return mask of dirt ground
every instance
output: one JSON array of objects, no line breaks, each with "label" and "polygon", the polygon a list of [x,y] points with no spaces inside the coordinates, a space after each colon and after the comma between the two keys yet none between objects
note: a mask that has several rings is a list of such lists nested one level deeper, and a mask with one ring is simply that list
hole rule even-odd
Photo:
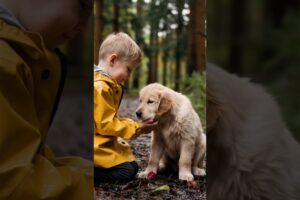
[{"label": "dirt ground", "polygon": [[[178,180],[178,174],[170,172],[171,173],[159,174],[152,180],[144,180],[136,179],[124,185],[112,184],[105,183],[100,185],[96,188],[97,196],[98,200],[148,200],[146,199],[153,200],[171,199],[174,200],[206,200],[206,177],[197,177],[194,182],[188,184],[187,182]],[[147,165],[147,160],[149,156],[150,148],[150,142],[151,134],[145,134],[140,136],[135,140],[129,142],[132,147],[137,160],[136,160],[140,168],[139,171],[141,171],[145,169]],[[124,98],[119,110],[119,115],[136,119],[134,113],[135,110],[138,106],[138,101],[136,97],[128,97]],[[158,187],[166,185],[169,186],[169,190],[165,190],[157,192],[153,192]]]}]

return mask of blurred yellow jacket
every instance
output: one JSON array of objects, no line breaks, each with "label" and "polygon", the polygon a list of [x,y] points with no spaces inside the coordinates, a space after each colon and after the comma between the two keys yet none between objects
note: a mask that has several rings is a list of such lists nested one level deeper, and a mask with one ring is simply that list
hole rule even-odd
[{"label": "blurred yellow jacket", "polygon": [[96,167],[109,168],[125,162],[130,162],[136,160],[129,145],[124,139],[128,140],[132,139],[138,135],[140,131],[140,124],[128,118],[123,118],[119,117],[117,113],[121,100],[123,92],[121,85],[115,81],[99,72],[94,72],[94,164]]},{"label": "blurred yellow jacket", "polygon": [[16,200],[23,199],[27,200],[48,199],[70,199],[74,200],[93,199],[93,164],[86,160],[74,157],[56,158],[45,143],[50,124],[54,115],[62,89],[63,81],[63,68],[59,57],[55,52],[47,50],[44,46],[42,38],[37,34],[26,32],[16,27],[7,24],[0,19],[0,153],[0,200],[5,199]]}]

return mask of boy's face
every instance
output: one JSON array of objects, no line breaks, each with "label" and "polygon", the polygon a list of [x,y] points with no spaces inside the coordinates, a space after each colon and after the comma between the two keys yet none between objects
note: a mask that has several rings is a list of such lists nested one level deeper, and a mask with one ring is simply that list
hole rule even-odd
[{"label": "boy's face", "polygon": [[40,33],[43,37],[45,44],[48,48],[53,49],[63,43],[67,40],[74,37],[78,32],[82,32],[87,26],[88,18],[91,12],[92,4],[93,0],[44,0],[36,3],[36,11],[31,11],[37,14],[26,14],[24,18],[23,24],[29,31],[36,32]]},{"label": "boy's face", "polygon": [[108,72],[111,77],[119,83],[123,85],[129,78],[131,73],[134,69],[138,67],[139,63],[140,62],[126,61],[116,58],[118,57],[114,54],[113,55],[109,57],[109,65]]}]

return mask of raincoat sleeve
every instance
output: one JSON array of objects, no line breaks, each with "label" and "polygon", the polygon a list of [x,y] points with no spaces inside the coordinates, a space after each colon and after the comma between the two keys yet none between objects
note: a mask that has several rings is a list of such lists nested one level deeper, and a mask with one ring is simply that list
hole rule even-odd
[{"label": "raincoat sleeve", "polygon": [[27,72],[22,68],[11,65],[0,57],[0,153],[0,199],[28,199],[32,200],[41,199],[70,199],[74,200],[93,199],[92,164],[81,158],[64,158],[58,159],[54,157],[49,149],[44,145],[42,145],[42,138],[34,105],[32,83],[29,70]]},{"label": "raincoat sleeve", "polygon": [[111,136],[120,137],[128,140],[132,139],[140,134],[140,130],[141,126],[140,124],[128,118],[122,118],[118,117],[117,113],[116,102],[114,102],[112,88],[106,87],[102,84],[102,86],[98,86],[94,87],[94,117],[96,133],[105,136]]}]

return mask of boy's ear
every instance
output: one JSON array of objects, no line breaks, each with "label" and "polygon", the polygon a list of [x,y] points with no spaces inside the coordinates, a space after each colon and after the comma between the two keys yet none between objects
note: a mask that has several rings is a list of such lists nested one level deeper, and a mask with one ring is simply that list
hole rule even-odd
[{"label": "boy's ear", "polygon": [[115,62],[117,58],[117,55],[115,54],[111,54],[109,57],[109,63],[112,67]]}]

